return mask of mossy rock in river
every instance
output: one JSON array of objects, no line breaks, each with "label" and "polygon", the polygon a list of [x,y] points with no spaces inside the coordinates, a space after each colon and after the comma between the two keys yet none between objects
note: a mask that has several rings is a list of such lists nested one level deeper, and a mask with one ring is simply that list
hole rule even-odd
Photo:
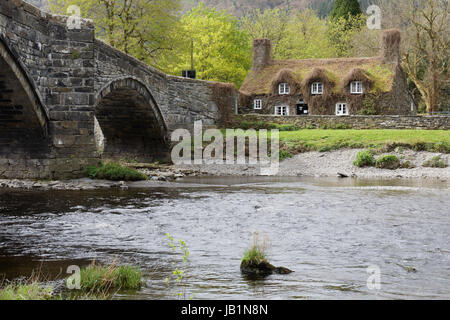
[{"label": "mossy rock in river", "polygon": [[249,276],[256,277],[265,277],[274,274],[289,274],[293,272],[293,271],[283,267],[276,267],[264,260],[265,261],[254,262],[256,261],[242,261],[240,268],[242,274]]}]

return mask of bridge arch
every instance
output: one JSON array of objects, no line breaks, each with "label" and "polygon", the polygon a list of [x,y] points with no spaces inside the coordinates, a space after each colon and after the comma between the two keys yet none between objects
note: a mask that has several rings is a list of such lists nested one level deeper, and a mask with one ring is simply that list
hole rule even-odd
[{"label": "bridge arch", "polygon": [[148,87],[140,79],[133,77],[124,77],[113,80],[101,88],[96,96],[95,109],[96,126],[95,131],[95,136],[97,147],[103,158],[116,159],[130,159],[140,161],[151,161],[164,158],[168,156],[167,126],[160,110]]},{"label": "bridge arch", "polygon": [[8,45],[8,40],[0,33],[0,158],[19,159],[44,159],[49,149],[48,132],[48,127],[49,119],[40,95],[32,79],[29,75],[26,69]]}]

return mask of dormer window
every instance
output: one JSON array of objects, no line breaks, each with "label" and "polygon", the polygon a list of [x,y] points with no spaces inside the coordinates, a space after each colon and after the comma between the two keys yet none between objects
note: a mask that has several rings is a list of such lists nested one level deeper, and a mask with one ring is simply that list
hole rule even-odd
[{"label": "dormer window", "polygon": [[350,93],[353,94],[362,94],[363,92],[363,85],[362,81],[352,81],[350,85]]},{"label": "dormer window", "polygon": [[290,94],[290,87],[288,83],[280,83],[279,86],[279,94],[282,95],[286,95]]},{"label": "dormer window", "polygon": [[260,99],[255,99],[254,102],[254,109],[257,110],[261,110],[262,108],[262,100]]},{"label": "dormer window", "polygon": [[311,89],[311,93],[314,95],[319,95],[323,94],[323,83],[319,82],[316,82],[312,84]]}]

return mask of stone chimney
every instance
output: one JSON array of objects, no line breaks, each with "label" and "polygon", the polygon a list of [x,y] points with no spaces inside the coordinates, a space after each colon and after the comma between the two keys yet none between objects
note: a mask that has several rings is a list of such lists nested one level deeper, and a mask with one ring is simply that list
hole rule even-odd
[{"label": "stone chimney", "polygon": [[386,30],[382,33],[381,38],[381,59],[382,63],[389,64],[400,64],[400,52],[401,34],[400,30],[396,29],[389,29],[391,30]]},{"label": "stone chimney", "polygon": [[253,65],[253,69],[256,70],[261,69],[268,65],[271,61],[271,41],[268,39],[255,39],[253,42],[254,52]]}]

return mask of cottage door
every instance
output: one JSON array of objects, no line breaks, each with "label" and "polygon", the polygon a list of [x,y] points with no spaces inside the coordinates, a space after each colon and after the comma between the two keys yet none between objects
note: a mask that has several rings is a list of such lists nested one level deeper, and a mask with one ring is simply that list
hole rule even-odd
[{"label": "cottage door", "polygon": [[303,99],[300,99],[297,104],[297,115],[308,115],[309,111],[308,108],[308,104],[305,103]]}]

